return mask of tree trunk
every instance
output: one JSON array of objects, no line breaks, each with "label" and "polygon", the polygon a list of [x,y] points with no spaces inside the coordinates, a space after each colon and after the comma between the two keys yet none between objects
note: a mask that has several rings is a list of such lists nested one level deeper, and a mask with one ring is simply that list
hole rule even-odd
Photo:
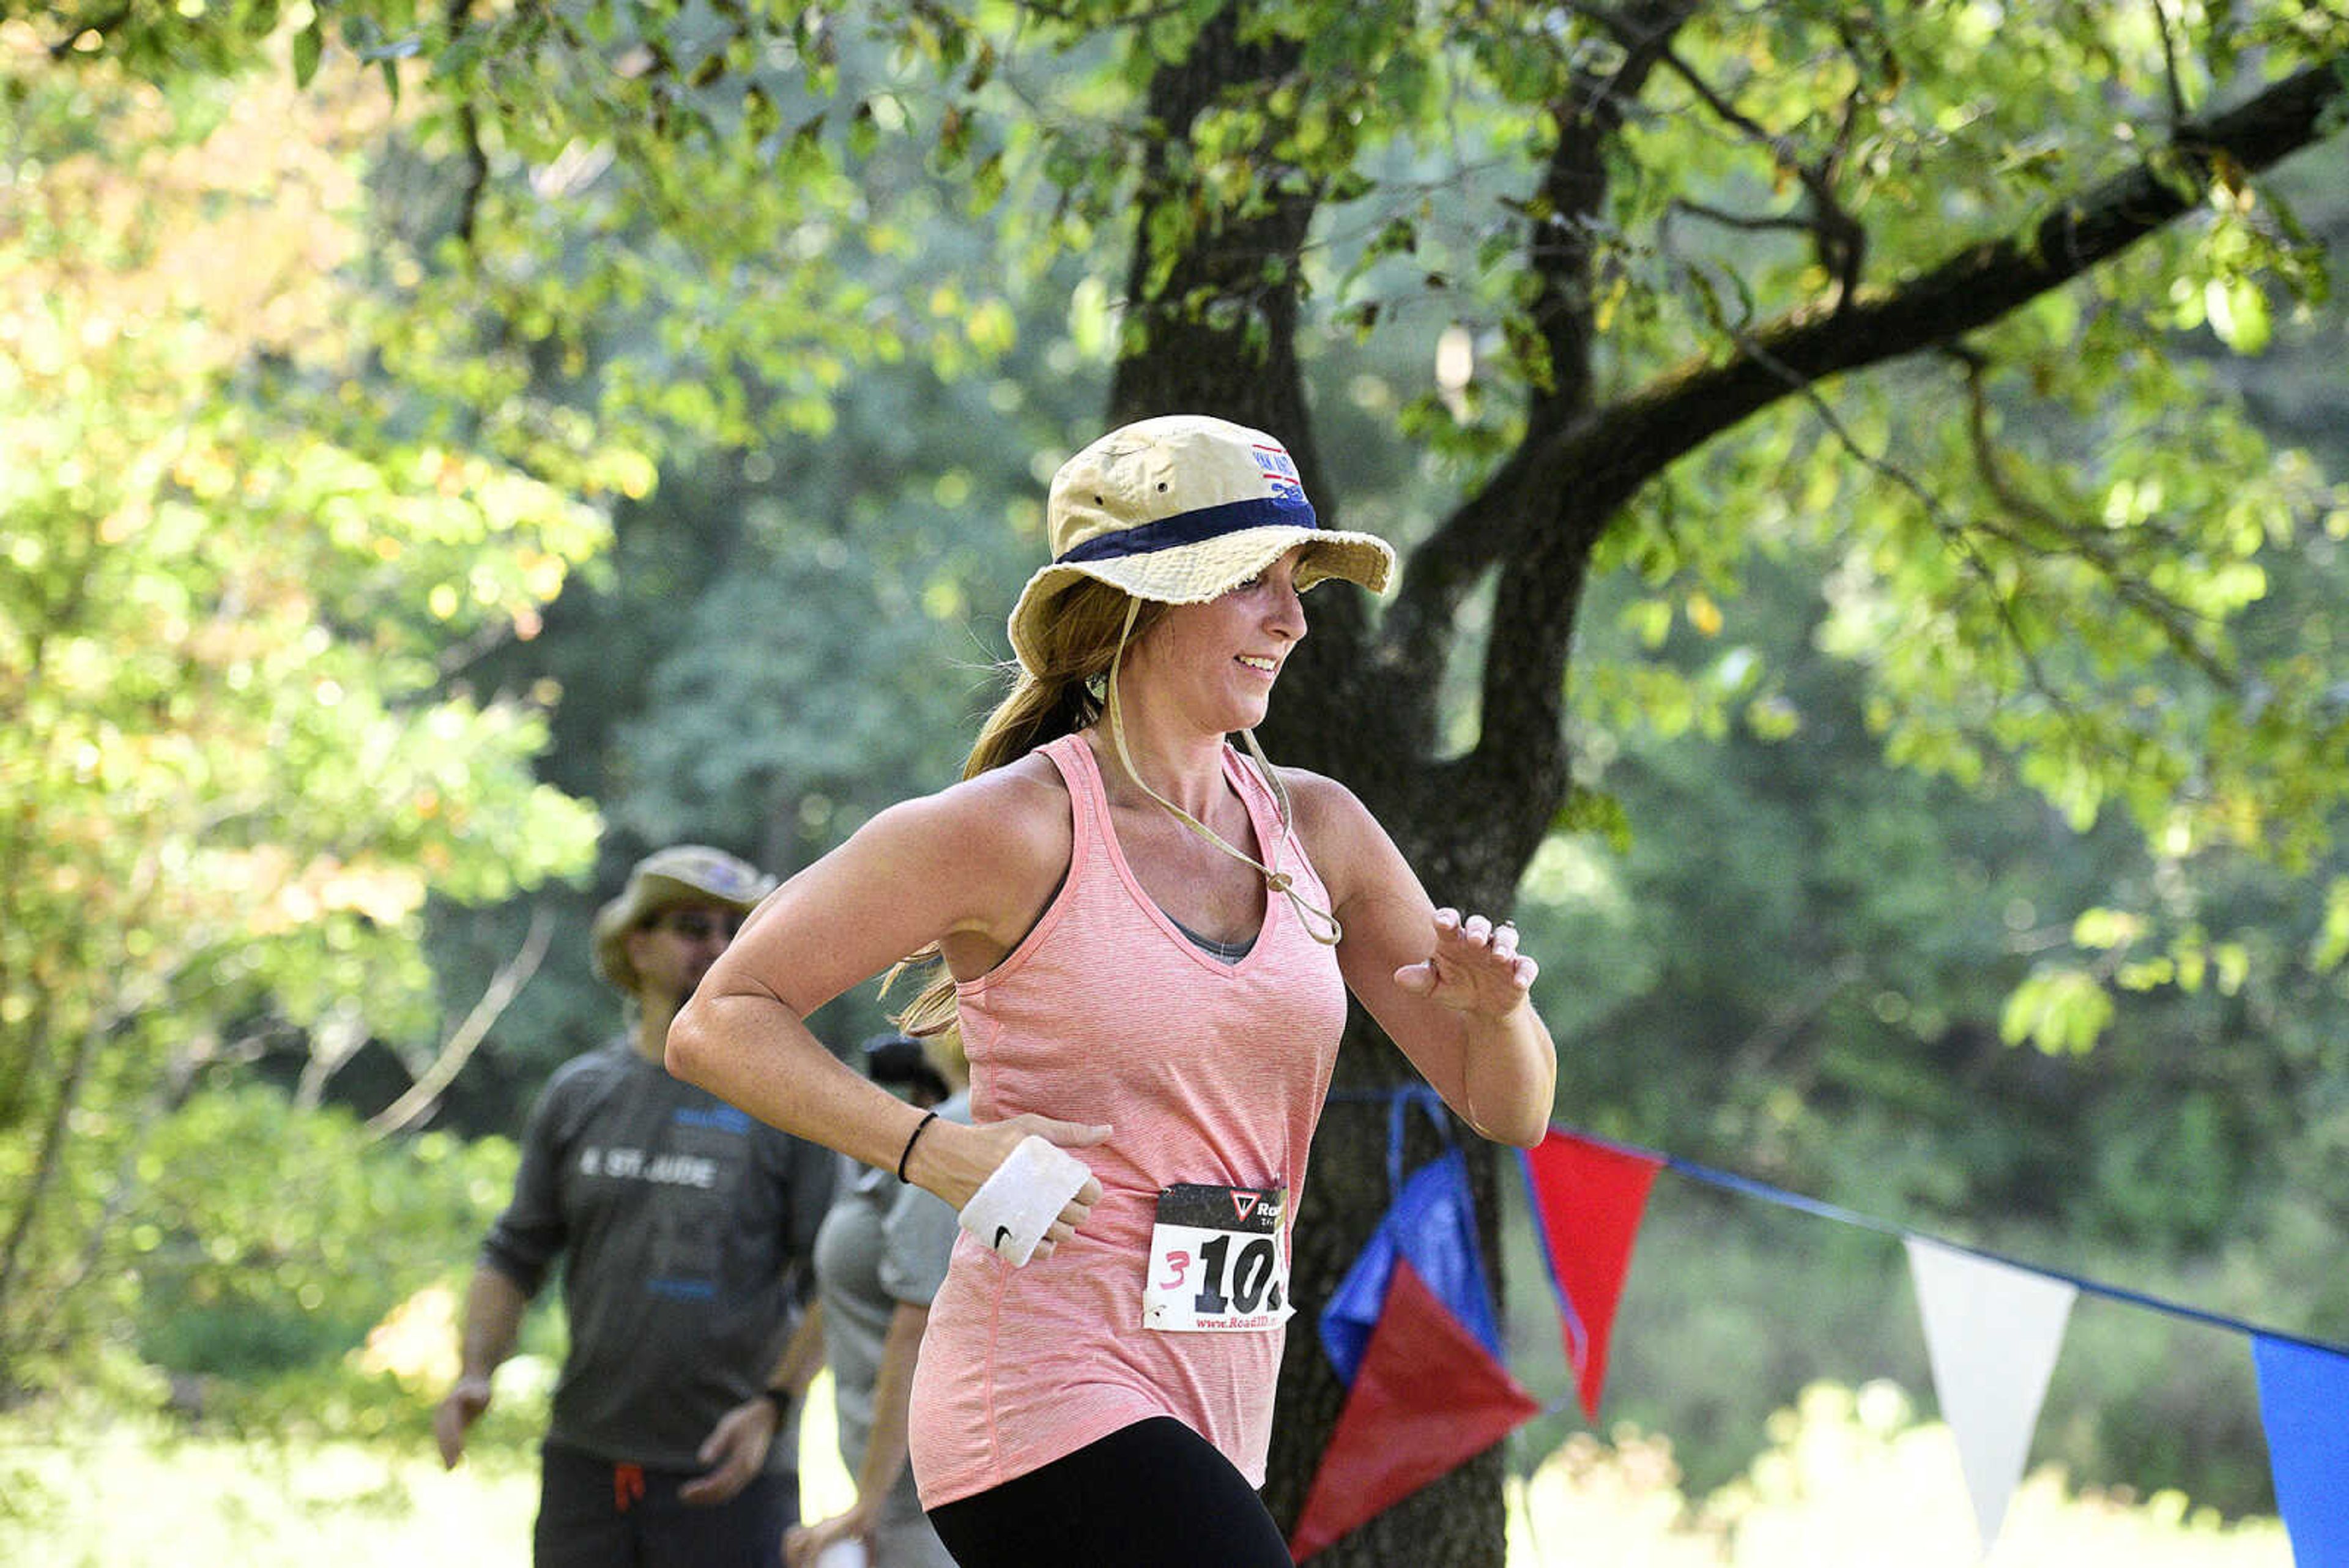
[{"label": "tree trunk", "polygon": [[17,1310],[17,1293],[31,1266],[30,1258],[47,1197],[61,1168],[73,1116],[101,1040],[101,1031],[95,1024],[84,1031],[57,1086],[31,1178],[24,1189],[5,1243],[0,1243],[0,1408],[6,1408],[19,1391],[4,1369],[18,1362],[17,1351],[34,1332],[37,1317],[22,1316]]},{"label": "tree trunk", "polygon": [[[1332,587],[1311,597],[1309,634],[1292,655],[1263,742],[1275,761],[1328,774],[1352,787],[1389,829],[1438,900],[1500,914],[1564,794],[1562,768],[1486,795],[1472,813],[1459,809],[1459,793],[1479,771],[1470,763],[1432,761],[1440,664],[1400,662],[1373,645],[1364,596]],[[1269,431],[1288,444],[1325,526],[1341,526],[1309,419],[1294,341],[1299,306],[1293,268],[1317,204],[1309,190],[1280,192],[1260,217],[1211,220],[1156,291],[1145,294],[1149,248],[1139,244],[1128,300],[1148,325],[1147,348],[1120,364],[1112,393],[1112,424],[1163,412],[1207,411]],[[1265,1496],[1284,1530],[1294,1524],[1345,1397],[1319,1345],[1317,1315],[1388,1207],[1386,1090],[1418,1080],[1410,1065],[1357,1007],[1350,1013],[1332,1102],[1323,1119],[1295,1222],[1294,1318],[1281,1376]],[[1506,1553],[1497,1450],[1437,1481],[1316,1557],[1330,1567],[1499,1568]],[[1230,9],[1208,25],[1189,55],[1154,78],[1149,112],[1177,142],[1198,110],[1226,92],[1256,94],[1296,67],[1293,44],[1240,45]],[[1498,1257],[1493,1147],[1457,1128],[1468,1155],[1488,1257]],[[1150,214],[1160,202],[1198,203],[1198,193],[1156,164],[1146,170],[1136,233],[1150,233]],[[1433,1133],[1415,1117],[1406,1168],[1434,1152]],[[1185,307],[1197,297],[1242,302],[1242,310],[1216,317]]]},{"label": "tree trunk", "polygon": [[[1262,739],[1274,761],[1325,773],[1354,789],[1386,827],[1438,902],[1500,916],[1571,789],[1562,722],[1572,635],[1594,547],[1628,502],[1681,457],[1816,380],[1945,344],[2085,272],[2190,210],[2158,152],[2006,241],[1973,246],[1888,289],[1841,277],[1833,294],[1605,406],[1590,404],[1588,265],[1575,219],[1605,211],[1605,143],[1694,8],[1691,0],[1639,0],[1615,13],[1624,53],[1606,76],[1576,77],[1554,109],[1558,130],[1541,193],[1558,220],[1527,253],[1543,289],[1535,317],[1554,367],[1553,387],[1531,400],[1524,442],[1413,551],[1399,591],[1375,622],[1364,596],[1333,587],[1309,601],[1310,633],[1291,657]],[[1212,412],[1268,431],[1288,445],[1324,525],[1341,525],[1310,422],[1293,335],[1300,316],[1297,263],[1318,203],[1311,181],[1278,164],[1280,125],[1268,128],[1255,161],[1263,203],[1243,217],[1226,213],[1166,156],[1206,106],[1237,98],[1263,110],[1298,67],[1298,47],[1280,39],[1241,45],[1236,1],[1206,27],[1186,58],[1160,66],[1150,87],[1152,136],[1136,210],[1129,306],[1146,328],[1145,346],[1117,367],[1112,422],[1177,411]],[[1319,1346],[1317,1315],[1388,1207],[1386,1092],[1417,1080],[1409,1064],[1358,1010],[1353,1013],[1295,1222],[1294,1320],[1282,1371],[1266,1497],[1284,1528],[1295,1522],[1345,1397]],[[1498,1449],[1430,1485],[1316,1556],[1317,1568],[1498,1568],[1506,1556]],[[2349,77],[2320,67],[2275,83],[2233,111],[2173,128],[2168,155],[2195,171],[2223,158],[2254,172],[2326,134]],[[1489,576],[1495,595],[1478,698],[1479,741],[1463,756],[1442,755],[1436,696],[1464,597]],[[1496,1151],[1460,1127],[1488,1259],[1498,1259]],[[1153,286],[1154,217],[1193,217],[1166,279]],[[1436,1152],[1424,1118],[1413,1118],[1406,1169]]]}]

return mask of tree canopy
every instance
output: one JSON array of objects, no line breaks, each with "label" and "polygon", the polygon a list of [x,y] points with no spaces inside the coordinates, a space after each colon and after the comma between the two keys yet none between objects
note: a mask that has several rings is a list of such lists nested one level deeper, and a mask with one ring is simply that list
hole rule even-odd
[{"label": "tree canopy", "polygon": [[[1319,597],[1267,740],[1276,757],[1345,779],[1389,824],[1439,898],[1500,911],[1549,843],[1675,830],[1626,814],[1609,761],[1622,733],[1687,729],[1764,744],[1854,721],[1885,760],[1968,791],[2035,791],[2075,831],[2129,832],[2165,874],[2084,890],[1999,1025],[2011,1040],[2072,1050],[2094,1041],[2132,986],[2235,993],[2261,950],[2252,908],[2226,929],[2224,875],[2238,857],[2304,878],[2322,910],[2303,960],[2321,972],[2349,945],[2337,832],[2349,759],[2338,650],[2320,616],[2279,614],[2349,527],[2340,491],[2306,458],[2271,443],[2202,348],[2257,353],[2278,322],[2322,298],[2326,247],[2303,230],[2275,176],[2314,148],[2337,154],[2349,90],[2349,23],[2336,6],[1623,5],[1343,2],[855,6],[608,3],[181,8],[91,0],[15,33],[21,92],[191,92],[264,64],[346,92],[353,59],[380,74],[376,110],[395,115],[371,176],[391,196],[347,324],[371,355],[388,504],[416,506],[426,452],[482,477],[456,482],[466,545],[521,530],[550,558],[575,560],[576,514],[538,497],[629,487],[632,453],[775,444],[835,434],[854,388],[920,363],[947,377],[1017,351],[1020,309],[1047,283],[1102,324],[1109,418],[1205,407],[1280,433],[1325,517],[1392,534],[1406,552],[1393,601]],[[1332,1108],[1300,1221],[1298,1281],[1316,1295],[1348,1263],[1384,1203],[1378,1119]],[[1496,1561],[1500,1538],[1489,1460],[1331,1551],[1331,1563]],[[1761,652],[1747,587],[1769,572],[1808,573],[1816,637],[1857,675],[1847,710]],[[1286,1518],[1303,1496],[1338,1390],[1297,1334],[1269,1493]],[[299,364],[239,366],[259,430],[305,384]],[[1350,1090],[1397,1083],[1405,1069],[1361,1027],[1346,1054]],[[1745,825],[1677,826],[1692,860],[1719,857]],[[511,618],[526,595],[453,587],[460,602]],[[402,576],[432,634],[436,589],[463,577]],[[984,219],[988,243],[941,244],[953,223]]]},{"label": "tree canopy", "polygon": [[0,268],[10,280],[0,324],[0,763],[8,791],[0,843],[0,1154],[10,1199],[0,1211],[0,1341],[14,1379],[88,1325],[76,1287],[120,1260],[104,1238],[156,1120],[199,1066],[288,1034],[326,1064],[371,1037],[429,1038],[439,1010],[419,946],[427,892],[478,903],[577,869],[594,844],[595,812],[535,780],[531,763],[546,738],[542,701],[450,691],[444,671],[470,637],[521,634],[606,538],[595,494],[650,475],[605,452],[557,472],[534,473],[426,432],[398,393],[359,374],[367,339],[348,327],[357,147],[381,130],[380,104],[316,102],[283,85],[58,75],[14,25],[0,37],[11,111]]}]

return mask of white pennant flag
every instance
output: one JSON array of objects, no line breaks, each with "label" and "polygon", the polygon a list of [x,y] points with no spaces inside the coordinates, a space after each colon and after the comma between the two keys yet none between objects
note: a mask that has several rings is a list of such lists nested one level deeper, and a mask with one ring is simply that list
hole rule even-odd
[{"label": "white pennant flag", "polygon": [[1985,1555],[1996,1539],[2013,1493],[2022,1478],[2035,1424],[2077,1291],[2067,1282],[1960,1251],[1917,1236],[1904,1238],[1920,1303],[1940,1408],[1956,1439]]}]

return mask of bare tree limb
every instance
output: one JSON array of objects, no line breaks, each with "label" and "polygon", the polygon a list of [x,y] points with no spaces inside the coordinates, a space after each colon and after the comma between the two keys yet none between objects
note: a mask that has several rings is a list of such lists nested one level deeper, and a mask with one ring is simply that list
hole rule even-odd
[{"label": "bare tree limb", "polygon": [[427,1114],[543,961],[554,926],[547,909],[535,908],[522,946],[497,970],[472,1009],[442,1045],[435,1059],[401,1096],[366,1123],[364,1130],[374,1140],[399,1132]]},{"label": "bare tree limb", "polygon": [[2132,571],[2098,529],[2069,523],[2023,492],[2005,469],[1988,425],[1989,403],[1982,363],[1978,356],[1961,356],[1966,369],[1969,402],[1968,434],[1975,457],[1976,472],[1998,504],[2054,541],[2053,547],[2024,537],[2021,531],[1987,518],[1974,525],[2022,550],[2036,555],[2068,554],[2089,563],[2102,576],[2117,598],[2160,627],[2175,652],[2192,664],[2216,686],[2231,686],[2236,679],[2221,656],[2198,636],[2191,613]]}]

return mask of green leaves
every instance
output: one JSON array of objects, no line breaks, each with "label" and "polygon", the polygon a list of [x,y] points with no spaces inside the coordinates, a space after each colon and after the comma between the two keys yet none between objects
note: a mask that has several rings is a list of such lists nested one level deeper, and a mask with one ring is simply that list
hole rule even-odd
[{"label": "green leaves", "polygon": [[324,49],[324,36],[319,18],[314,14],[310,22],[295,33],[292,47],[293,69],[296,85],[306,88],[310,86],[316,75]]},{"label": "green leaves", "polygon": [[[465,1146],[443,1133],[392,1144],[372,1143],[347,1110],[296,1110],[274,1088],[209,1086],[160,1123],[149,1144],[143,1189],[129,1206],[113,1258],[139,1282],[145,1355],[171,1373],[220,1378],[216,1395],[241,1406],[264,1406],[266,1378],[341,1363],[405,1295],[457,1272],[510,1191],[516,1152],[502,1138]],[[400,1391],[351,1376],[379,1425]],[[448,1380],[444,1374],[413,1388],[410,1398],[435,1397]],[[265,1158],[222,1160],[220,1150],[266,1150]],[[443,1357],[454,1349],[451,1336],[433,1348]]]},{"label": "green leaves", "polygon": [[[323,1050],[434,1033],[439,1010],[418,946],[426,896],[488,899],[576,871],[593,852],[596,815],[533,778],[547,737],[543,711],[445,685],[452,649],[534,635],[541,609],[608,537],[603,514],[499,454],[433,438],[430,399],[379,379],[334,268],[353,249],[333,108],[260,88],[216,118],[99,70],[75,86],[115,129],[109,145],[48,158],[27,138],[0,175],[38,220],[0,238],[0,337],[28,348],[0,362],[0,745],[13,810],[0,818],[0,1138],[13,1182],[0,1345],[52,1333],[28,1307],[73,1282],[71,1259],[102,1255],[122,1164],[168,1103],[164,1086],[240,1036],[300,1030]],[[633,477],[626,453],[584,455],[572,475]],[[53,82],[12,78],[41,110]]]},{"label": "green leaves", "polygon": [[2081,1054],[2091,1049],[2114,1015],[2114,1002],[2103,984],[2092,974],[2075,968],[2052,967],[2036,971],[2008,997],[2000,1019],[2000,1037],[2009,1044],[2029,1044],[2050,1055]]},{"label": "green leaves", "polygon": [[2230,280],[2213,279],[2204,286],[2204,313],[2214,333],[2233,350],[2241,355],[2256,355],[2265,348],[2272,330],[2265,293],[2256,280],[2240,277]]}]

